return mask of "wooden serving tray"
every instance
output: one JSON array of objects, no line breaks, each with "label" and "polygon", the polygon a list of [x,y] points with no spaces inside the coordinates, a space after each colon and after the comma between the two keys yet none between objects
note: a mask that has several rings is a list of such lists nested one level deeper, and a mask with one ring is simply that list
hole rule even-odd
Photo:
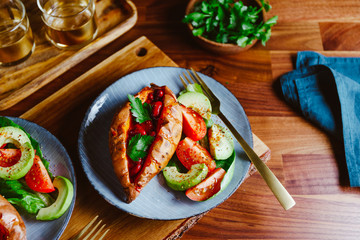
[{"label": "wooden serving tray", "polygon": [[[70,151],[74,163],[78,181],[77,196],[75,208],[69,223],[60,240],[69,239],[78,233],[94,216],[98,215],[111,230],[105,238],[110,239],[146,239],[150,240],[169,239],[177,239],[188,229],[196,223],[206,213],[186,219],[170,221],[161,221],[138,218],[130,215],[110,205],[91,187],[84,174],[78,161],[74,146],[77,142],[77,134],[79,130],[73,127],[80,127],[83,115],[89,105],[104,89],[122,76],[141,69],[159,66],[179,66],[174,62],[150,41],[144,36],[136,40],[80,76],[52,95],[20,116],[20,117],[34,122],[46,128],[57,136]],[[253,133],[254,150],[266,163],[270,158],[270,149]],[[248,176],[255,171],[252,166]]]},{"label": "wooden serving tray", "polygon": [[96,12],[96,20],[98,27],[98,37],[92,42],[82,49],[75,51],[69,51],[61,50],[52,45],[45,39],[41,17],[41,12],[38,8],[35,0],[28,0],[24,2],[34,35],[36,46],[35,50],[28,60],[16,66],[0,68],[0,111],[9,108],[50,82],[98,50],[123,34],[133,27],[136,23],[137,19],[137,11],[135,6],[132,1],[124,0],[95,0]]}]

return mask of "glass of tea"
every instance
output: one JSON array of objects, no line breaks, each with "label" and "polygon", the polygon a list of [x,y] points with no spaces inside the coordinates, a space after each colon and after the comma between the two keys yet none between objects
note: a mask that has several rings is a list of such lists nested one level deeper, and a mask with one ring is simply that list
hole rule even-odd
[{"label": "glass of tea", "polygon": [[1,0],[0,3],[0,66],[11,66],[19,63],[27,59],[31,55],[35,48],[35,44],[32,31],[30,26],[28,16],[27,18],[25,7],[20,0]]},{"label": "glass of tea", "polygon": [[97,34],[97,27],[95,19],[95,5],[94,0],[37,0],[37,3],[42,13],[42,19],[45,25],[45,36],[52,44],[59,48],[71,50],[80,48],[86,45],[96,38]]}]

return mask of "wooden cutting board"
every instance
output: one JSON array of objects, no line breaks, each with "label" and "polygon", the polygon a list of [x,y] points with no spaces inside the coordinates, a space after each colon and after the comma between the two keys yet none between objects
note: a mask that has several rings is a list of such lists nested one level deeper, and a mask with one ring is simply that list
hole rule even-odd
[{"label": "wooden cutting board", "polygon": [[[76,152],[77,134],[85,112],[91,102],[109,85],[124,75],[141,69],[159,66],[178,66],[174,62],[150,41],[145,37],[141,37],[112,55],[52,95],[20,116],[20,117],[34,122],[46,128],[58,137],[68,150],[75,166],[78,183],[76,205],[68,226],[60,239],[69,239],[82,229],[95,215],[99,215],[102,220],[111,229],[106,239],[175,239],[180,237],[183,233],[197,222],[204,214],[186,219],[171,221],[158,221],[138,218],[125,213],[109,204],[91,187],[82,170]],[[265,161],[270,160],[270,150],[257,136],[253,135],[255,152]],[[252,167],[249,174],[255,171]]]},{"label": "wooden cutting board", "polygon": [[49,43],[46,39],[43,26],[45,26],[41,19],[41,12],[38,7],[35,0],[23,1],[26,8],[32,30],[33,30],[36,47],[30,58],[20,64],[9,67],[0,68],[0,111],[7,109],[24,99],[34,92],[52,81],[68,70],[132,28],[135,24],[137,20],[137,9],[133,2],[129,0],[95,0],[96,20],[98,28],[98,37],[85,47],[75,51],[67,51],[59,49]]}]

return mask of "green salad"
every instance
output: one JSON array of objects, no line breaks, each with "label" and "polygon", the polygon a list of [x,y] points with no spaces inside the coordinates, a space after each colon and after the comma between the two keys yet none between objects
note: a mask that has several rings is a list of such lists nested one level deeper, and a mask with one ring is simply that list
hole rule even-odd
[{"label": "green salad", "polygon": [[244,47],[250,44],[257,39],[261,41],[264,46],[271,36],[271,27],[276,24],[278,17],[274,16],[265,22],[262,20],[262,14],[263,8],[267,13],[271,8],[270,4],[264,0],[260,0],[262,7],[257,7],[244,5],[243,1],[225,0],[206,0],[196,3],[193,11],[184,17],[183,22],[191,24],[193,28],[192,32],[194,36],[201,36],[210,40],[221,43],[232,43]]}]

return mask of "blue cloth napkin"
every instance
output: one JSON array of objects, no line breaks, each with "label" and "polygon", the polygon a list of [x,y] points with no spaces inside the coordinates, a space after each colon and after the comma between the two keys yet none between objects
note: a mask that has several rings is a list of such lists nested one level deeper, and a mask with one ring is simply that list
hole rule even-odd
[{"label": "blue cloth napkin", "polygon": [[350,186],[355,187],[360,186],[360,58],[326,57],[320,54],[308,51],[298,52],[296,64],[296,70],[281,76],[280,81],[282,91],[286,101],[296,108],[300,110],[305,117],[319,126],[329,133],[343,140],[347,167],[350,181]]}]

